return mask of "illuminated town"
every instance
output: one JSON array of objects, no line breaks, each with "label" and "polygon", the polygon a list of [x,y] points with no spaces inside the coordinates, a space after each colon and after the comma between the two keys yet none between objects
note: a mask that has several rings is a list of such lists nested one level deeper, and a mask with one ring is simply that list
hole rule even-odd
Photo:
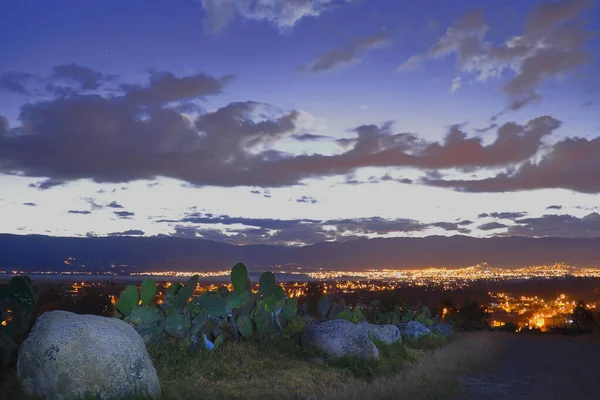
[{"label": "illuminated town", "polygon": [[[548,300],[542,299],[537,296],[530,297],[524,296],[514,297],[507,293],[489,293],[493,300],[488,307],[488,311],[492,311],[492,318],[491,325],[494,327],[500,327],[505,325],[506,323],[511,322],[517,325],[519,331],[525,329],[538,329],[545,332],[551,328],[561,326],[572,323],[572,319],[573,310],[576,305],[576,301],[568,298],[565,294],[560,294],[556,299]],[[597,304],[585,304],[588,309],[595,311]]]},{"label": "illuminated town", "polygon": [[[309,282],[317,282],[322,293],[342,294],[374,292],[412,287],[434,288],[443,291],[453,291],[467,288],[478,282],[486,282],[492,284],[505,282],[552,281],[569,278],[600,278],[600,268],[579,268],[559,263],[549,266],[543,265],[512,269],[493,267],[485,263],[458,269],[436,268],[397,270],[369,270],[361,272],[339,271],[285,271],[279,268],[274,271],[289,297],[299,297],[307,294]],[[60,286],[63,292],[75,297],[82,295],[85,287],[93,287],[108,295],[114,305],[119,298],[119,294],[127,283],[140,284],[142,280],[151,277],[159,283],[158,302],[162,303],[165,289],[175,282],[183,282],[193,275],[199,275],[200,281],[195,293],[197,295],[204,291],[215,290],[224,285],[231,290],[230,277],[230,270],[207,272],[166,271],[156,272],[138,272],[125,275],[78,273],[66,273],[60,274],[45,272],[25,273],[37,281]],[[507,292],[489,291],[489,304],[484,305],[490,314],[490,325],[499,329],[507,324],[514,324],[518,330],[531,329],[546,331],[554,327],[571,323],[571,316],[577,300],[561,293],[557,298],[543,298],[536,295],[511,294]],[[4,275],[22,275],[23,271],[0,271]],[[253,292],[258,290],[258,272],[254,272],[256,279],[252,279],[254,283]],[[590,302],[585,306],[594,311],[598,304]],[[56,282],[47,278],[60,277]]]},{"label": "illuminated town", "polygon": [[[477,265],[454,269],[437,267],[416,269],[368,269],[364,271],[332,271],[320,270],[316,271],[304,270],[300,267],[292,270],[284,270],[279,265],[272,269],[276,273],[298,276],[291,281],[300,279],[304,280],[333,281],[346,280],[359,281],[378,280],[399,282],[417,285],[427,284],[454,285],[467,284],[476,281],[492,281],[544,279],[571,277],[577,277],[600,278],[600,268],[580,268],[560,263],[549,265],[539,265],[520,268],[507,268],[493,267],[486,263],[481,263]],[[216,278],[227,278],[231,270],[211,271],[176,271],[134,272],[119,274],[112,272],[95,273],[90,271],[64,271],[60,272],[40,271],[23,271],[15,270],[0,270],[0,274],[11,275],[20,275],[25,274],[33,276],[40,275],[73,276],[82,275],[131,276],[141,276],[184,278],[199,274],[200,279]],[[71,261],[70,257],[67,261]]]}]

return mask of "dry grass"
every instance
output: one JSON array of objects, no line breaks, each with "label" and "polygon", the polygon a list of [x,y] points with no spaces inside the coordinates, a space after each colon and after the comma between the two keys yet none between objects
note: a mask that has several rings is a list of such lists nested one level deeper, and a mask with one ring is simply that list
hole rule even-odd
[{"label": "dry grass", "polygon": [[446,399],[459,391],[460,385],[457,378],[462,374],[480,370],[493,365],[495,358],[500,352],[502,340],[495,333],[471,333],[458,335],[456,339],[444,347],[426,354],[417,361],[405,366],[401,373],[394,376],[378,378],[370,382],[354,379],[332,387],[324,391],[314,391],[311,396],[306,397],[307,400],[318,399],[342,399],[346,400],[371,399],[408,399],[415,400]]}]

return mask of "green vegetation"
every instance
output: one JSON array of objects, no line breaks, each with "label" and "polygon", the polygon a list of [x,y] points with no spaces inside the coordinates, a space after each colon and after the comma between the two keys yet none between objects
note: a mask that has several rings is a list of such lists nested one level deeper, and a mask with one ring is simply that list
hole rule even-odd
[{"label": "green vegetation", "polygon": [[34,322],[33,313],[38,296],[38,289],[27,276],[13,277],[9,283],[0,285],[0,378],[1,381],[6,369],[15,359],[19,344],[23,341]]},{"label": "green vegetation", "polygon": [[[312,346],[301,345],[301,335],[307,321],[315,317],[320,320],[345,319],[355,323],[366,321],[382,324],[396,324],[413,320],[429,326],[440,321],[426,306],[410,307],[404,304],[381,304],[346,306],[342,297],[317,293],[298,310],[296,298],[287,298],[283,289],[277,282],[273,273],[265,272],[260,276],[258,293],[253,293],[247,269],[241,262],[231,269],[232,292],[226,286],[192,297],[198,284],[198,275],[181,284],[176,282],[165,290],[162,302],[157,301],[158,285],[151,279],[144,280],[140,287],[130,285],[122,292],[113,316],[130,323],[144,339],[159,376],[164,400],[206,399],[250,399],[279,398],[283,399],[352,398],[445,398],[458,389],[457,374],[468,371],[471,366],[479,367],[483,361],[491,359],[491,346],[484,339],[479,349],[473,348],[480,342],[460,337],[449,342],[439,331],[414,340],[409,339],[389,345],[375,341],[380,355],[379,359],[364,360],[348,357],[328,359],[323,352]],[[13,370],[10,376],[0,388],[0,398],[25,399]],[[448,351],[455,359],[448,360]],[[96,400],[93,396],[81,400]]]},{"label": "green vegetation", "polygon": [[[321,360],[318,349],[301,346],[299,338],[304,324],[296,322],[288,326],[282,333],[267,340],[258,337],[225,343],[214,351],[202,349],[190,355],[188,342],[172,340],[162,345],[155,344],[147,346],[157,370],[161,384],[162,400],[213,399],[293,399],[342,398],[357,399],[364,398],[387,399],[406,398],[425,399],[448,398],[460,388],[457,379],[458,374],[479,368],[492,358],[494,347],[492,340],[483,334],[473,334],[467,337],[461,336],[447,344],[443,337],[436,335],[418,340],[388,345],[377,343],[380,353],[379,361],[344,358],[332,362]],[[0,397],[18,400],[26,400],[16,379],[11,379],[0,391]],[[90,396],[86,400],[96,399]]]},{"label": "green vegetation", "polygon": [[132,325],[140,333],[146,344],[164,344],[170,341],[185,342],[193,350],[203,346],[211,350],[228,341],[234,341],[255,336],[264,337],[283,331],[286,325],[293,321],[297,314],[296,299],[287,298],[283,289],[276,281],[273,272],[265,272],[259,277],[259,294],[253,294],[247,270],[243,263],[238,263],[231,270],[231,280],[234,290],[231,292],[224,286],[215,291],[209,291],[192,298],[198,283],[199,276],[195,275],[182,285],[177,283],[167,288],[164,301],[161,305],[154,301],[157,290],[156,283],[150,279],[145,280],[139,289],[134,285],[128,285],[116,305],[115,317],[121,318]]}]

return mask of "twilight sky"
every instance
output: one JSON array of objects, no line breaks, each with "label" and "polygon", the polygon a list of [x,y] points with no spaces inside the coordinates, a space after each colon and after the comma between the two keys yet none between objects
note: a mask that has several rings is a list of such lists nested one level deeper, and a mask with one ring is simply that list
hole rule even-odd
[{"label": "twilight sky", "polygon": [[414,0],[146,0],[60,1],[26,0],[1,2],[0,53],[0,233],[45,234],[58,236],[115,235],[170,235],[205,238],[232,243],[302,244],[365,237],[426,236],[431,235],[600,237],[600,59],[600,4],[593,0],[534,2]]}]

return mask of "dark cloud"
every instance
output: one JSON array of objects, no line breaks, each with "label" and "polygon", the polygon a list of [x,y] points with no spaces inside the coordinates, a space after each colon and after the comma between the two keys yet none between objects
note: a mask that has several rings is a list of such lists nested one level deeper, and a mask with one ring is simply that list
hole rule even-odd
[{"label": "dark cloud", "polygon": [[312,73],[323,73],[360,61],[367,51],[389,44],[390,39],[385,33],[381,32],[376,34],[353,42],[341,49],[333,49],[326,52],[318,57],[313,61],[299,68],[300,71]]},{"label": "dark cloud", "polygon": [[107,81],[111,81],[116,79],[116,77],[112,77],[106,76],[99,72],[87,67],[81,66],[73,63],[71,64],[66,64],[55,66],[53,69],[53,78],[58,79],[65,79],[77,82],[82,90],[93,90],[98,89],[101,85]]},{"label": "dark cloud", "polygon": [[485,128],[480,129],[476,129],[474,130],[478,133],[485,133],[489,131],[490,130],[497,128],[498,125],[495,123],[492,124]]},{"label": "dark cloud", "polygon": [[[57,186],[62,186],[68,183],[64,181],[59,179],[49,178],[35,183],[28,184],[30,188],[34,188],[42,190],[50,189],[53,188]],[[2,164],[2,160],[0,156],[0,167]]]},{"label": "dark cloud", "polygon": [[331,136],[319,135],[312,134],[306,133],[302,134],[296,135],[291,136],[296,140],[301,141],[307,141],[326,140],[331,140]]},{"label": "dark cloud", "polygon": [[424,180],[423,183],[434,186],[454,188],[456,190],[466,192],[498,192],[553,188],[562,188],[584,193],[600,193],[600,180],[597,175],[600,170],[600,138],[590,139],[574,137],[576,138],[567,138],[554,144],[547,153],[542,156],[539,162],[528,161],[522,164],[517,168],[512,168],[500,173],[493,177],[479,180]]},{"label": "dark cloud", "polygon": [[125,208],[117,202],[115,201],[113,201],[111,202],[104,207],[106,207],[116,209],[120,209]]},{"label": "dark cloud", "polygon": [[121,219],[130,219],[133,215],[134,217],[135,213],[126,211],[114,211],[113,213]]},{"label": "dark cloud", "polygon": [[117,232],[109,233],[108,236],[140,236],[145,234],[145,232],[141,230],[131,229],[133,230],[129,230],[121,232]]},{"label": "dark cloud", "polygon": [[553,209],[558,210],[562,209],[562,206],[560,205],[551,205],[547,207],[546,206],[546,210],[548,210]]},{"label": "dark cloud", "polygon": [[216,95],[221,93],[224,86],[234,78],[232,75],[217,79],[201,73],[191,76],[180,78],[169,72],[156,71],[152,71],[150,79],[150,84],[146,86],[130,85],[122,85],[125,92],[124,100],[140,105],[159,105],[171,102],[193,99],[209,95]]},{"label": "dark cloud", "polygon": [[88,215],[92,213],[91,211],[87,210],[70,210],[69,209],[68,214],[73,214]]},{"label": "dark cloud", "polygon": [[[526,161],[540,149],[542,139],[559,127],[561,122],[549,116],[532,119],[526,124],[507,123],[497,128],[497,139],[488,145],[484,145],[481,138],[468,138],[458,125],[452,126],[442,142],[428,142],[411,133],[394,133],[392,121],[381,125],[362,125],[350,131],[355,136],[336,140],[345,150],[341,154],[325,155],[296,155],[273,150],[273,146],[279,141],[298,134],[299,111],[282,112],[269,105],[250,101],[231,103],[219,109],[201,114],[194,120],[170,108],[164,103],[219,92],[226,78],[220,80],[200,74],[180,79],[168,73],[154,73],[147,87],[128,87],[122,95],[109,97],[93,94],[81,94],[30,103],[22,107],[20,115],[21,124],[16,135],[0,136],[0,172],[47,178],[35,186],[41,189],[81,179],[89,179],[101,183],[115,183],[162,177],[176,178],[194,186],[242,186],[278,187],[298,184],[307,178],[349,174],[362,167],[410,167],[431,170],[450,168],[496,167]],[[407,178],[397,182],[412,183]]]},{"label": "dark cloud", "polygon": [[503,91],[512,99],[508,109],[516,110],[533,101],[539,101],[540,97],[536,90],[544,80],[571,72],[577,68],[592,61],[592,56],[585,50],[585,44],[594,34],[576,19],[592,4],[592,0],[565,0],[552,3],[542,3],[536,6],[526,20],[523,34],[511,37],[498,46],[484,39],[490,28],[484,18],[483,11],[479,9],[471,12],[448,29],[446,33],[427,53],[413,56],[399,67],[400,70],[414,69],[424,59],[439,59],[451,54],[457,54],[457,68],[464,72],[475,74],[478,80],[484,81],[490,78],[500,78],[506,70],[514,71],[514,76],[503,87]]},{"label": "dark cloud", "polygon": [[483,213],[478,215],[478,218],[482,218],[489,217],[500,219],[507,219],[512,220],[523,217],[523,216],[527,215],[527,212],[492,212],[490,213]]},{"label": "dark cloud", "polygon": [[543,215],[542,217],[521,219],[514,221],[518,224],[510,227],[505,235],[514,235],[534,237],[574,237],[583,238],[600,237],[600,214],[594,212],[580,218],[568,214],[556,215]]},{"label": "dark cloud", "polygon": [[297,199],[296,200],[297,203],[306,203],[315,204],[318,202],[315,198],[308,196],[303,196]]},{"label": "dark cloud", "polygon": [[0,91],[2,90],[14,93],[23,95],[27,95],[31,94],[31,89],[27,86],[31,83],[36,80],[36,76],[28,73],[18,72],[14,72],[13,71],[0,74]]},{"label": "dark cloud", "polygon": [[7,136],[9,132],[9,122],[7,117],[0,115],[0,137],[3,136]]},{"label": "dark cloud", "polygon": [[270,191],[268,190],[251,190],[250,193],[253,194],[261,195],[265,198],[271,198],[272,196]]},{"label": "dark cloud", "polygon": [[[221,242],[240,244],[260,244],[299,245],[316,243],[324,241],[344,241],[368,237],[368,235],[407,234],[415,232],[420,232],[432,227],[440,227],[448,231],[454,230],[460,233],[470,233],[468,229],[464,228],[465,221],[458,223],[448,223],[440,222],[432,224],[426,224],[410,219],[388,219],[380,217],[323,220],[305,219],[288,220],[280,219],[231,217],[227,215],[216,215],[193,212],[178,220],[160,219],[156,223],[168,223],[175,231],[174,236],[189,237],[200,237]],[[221,225],[226,227],[212,227],[211,225]],[[238,229],[239,224],[244,227]]]},{"label": "dark cloud", "polygon": [[507,225],[497,222],[490,222],[481,225],[477,227],[480,230],[486,231],[500,229],[509,227]]},{"label": "dark cloud", "polygon": [[28,206],[33,206],[33,207],[37,206],[37,204],[33,202],[24,202],[23,205]]}]

